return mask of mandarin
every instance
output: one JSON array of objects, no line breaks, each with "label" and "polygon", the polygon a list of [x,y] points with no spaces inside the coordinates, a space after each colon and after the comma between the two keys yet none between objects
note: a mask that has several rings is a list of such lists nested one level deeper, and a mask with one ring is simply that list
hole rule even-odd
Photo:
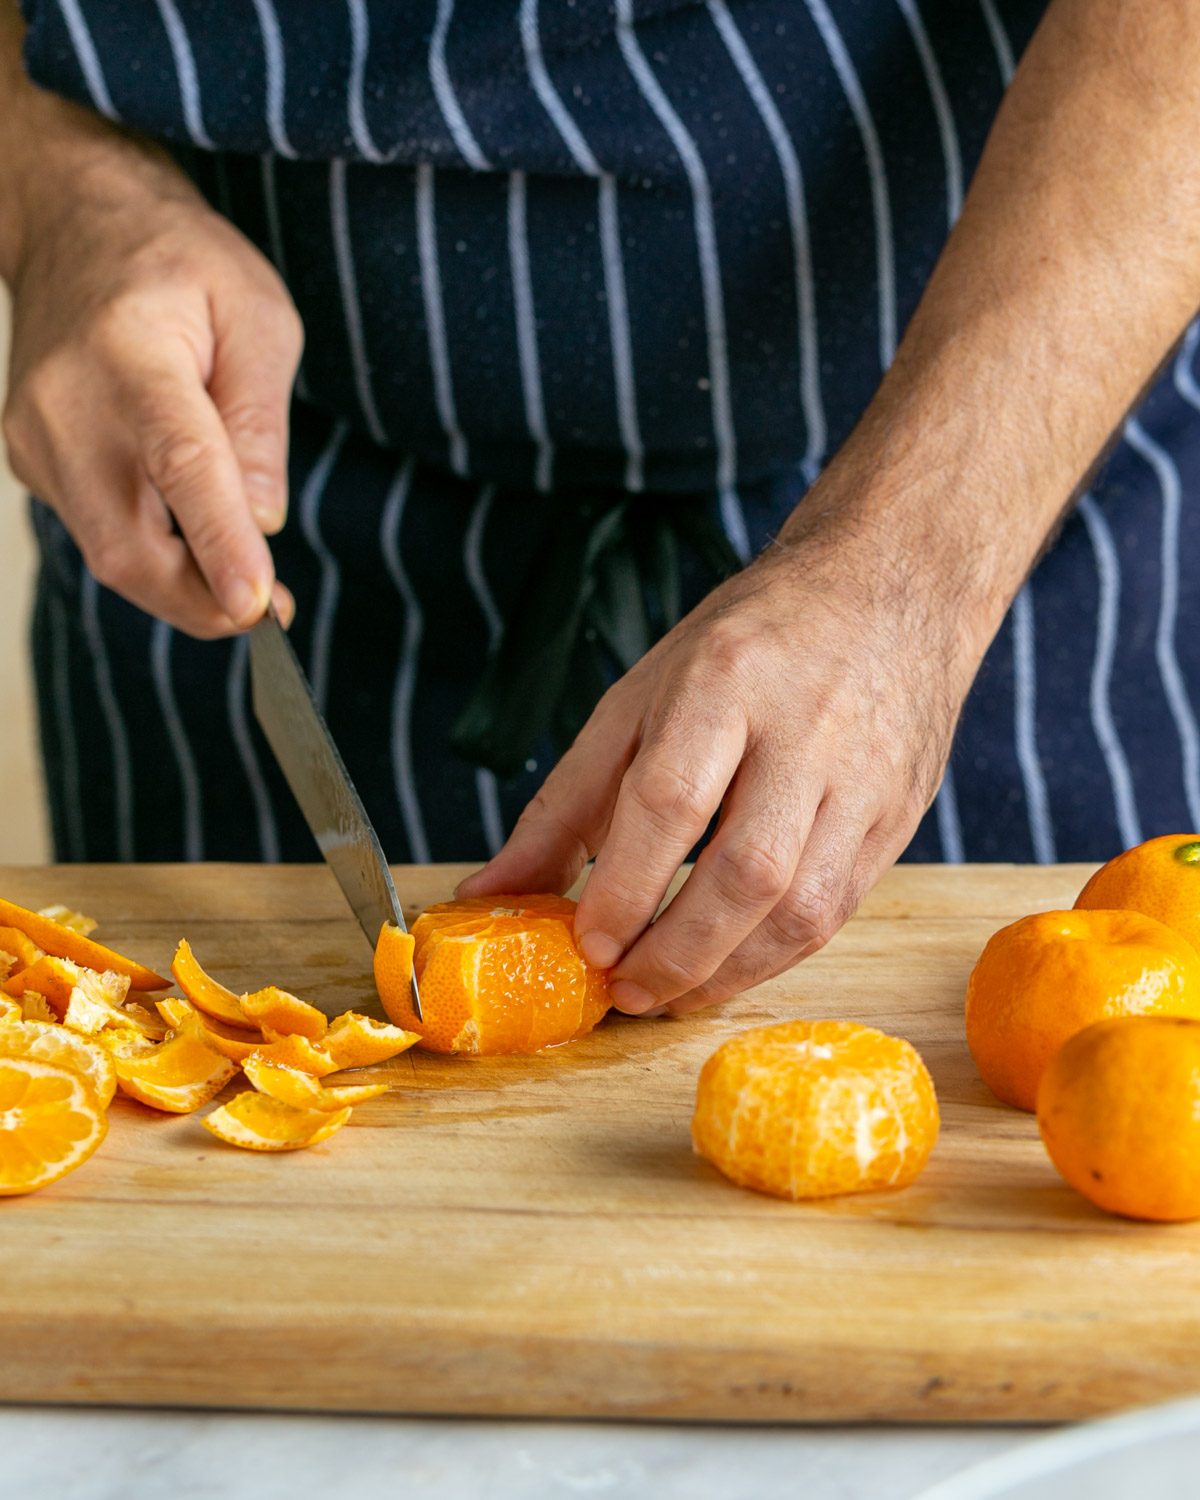
[{"label": "mandarin", "polygon": [[[531,1053],[578,1038],[591,1031],[610,1007],[606,974],[585,964],[573,937],[574,902],[564,897],[540,894],[471,898],[432,905],[417,918],[410,937],[389,924],[381,932],[375,959],[376,985],[387,1014],[397,1026],[419,1034],[421,1047],[438,1052],[485,1054]],[[423,1015],[418,1021],[411,1006],[410,976],[415,966]]]},{"label": "mandarin", "polygon": [[1200,1218],[1200,1020],[1158,1015],[1119,1018],[1096,1023],[1073,1035],[1055,1055],[1042,1076],[1037,1099],[1038,1125],[1051,1160],[1068,1183],[1097,1206],[1113,1213],[1144,1220],[1173,1221]]},{"label": "mandarin", "polygon": [[1138,912],[1111,910],[1068,910],[1029,915],[993,934],[969,977],[966,999],[966,1038],[982,1080],[1004,1102],[1033,1112],[1041,1074],[1058,1048],[1074,1034],[1094,1022],[1116,1016],[1150,1013],[1200,1015],[1200,957],[1185,938],[1155,919]]},{"label": "mandarin", "polygon": [[1176,834],[1157,837],[1135,846],[1108,861],[1087,882],[1074,904],[1079,909],[1124,909],[1138,911],[1155,918],[1185,936],[1200,953],[1200,834]]},{"label": "mandarin", "polygon": [[933,1083],[918,1053],[908,1042],[855,1023],[825,1020],[789,1022],[750,1029],[729,1039],[708,1058],[700,1073],[692,1129],[693,1148],[737,1184],[781,1197],[802,1200],[908,1185],[923,1169],[938,1136],[939,1114]]}]

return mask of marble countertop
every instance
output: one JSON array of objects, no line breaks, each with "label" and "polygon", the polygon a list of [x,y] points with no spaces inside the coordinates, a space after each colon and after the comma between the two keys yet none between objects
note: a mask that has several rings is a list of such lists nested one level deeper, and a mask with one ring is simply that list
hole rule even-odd
[{"label": "marble countertop", "polygon": [[1017,1428],[776,1428],[570,1423],[0,1407],[0,1500],[276,1500],[345,1496],[358,1500],[424,1500],[581,1500],[894,1500],[916,1500],[927,1487],[988,1457],[1027,1443],[1040,1430]]}]

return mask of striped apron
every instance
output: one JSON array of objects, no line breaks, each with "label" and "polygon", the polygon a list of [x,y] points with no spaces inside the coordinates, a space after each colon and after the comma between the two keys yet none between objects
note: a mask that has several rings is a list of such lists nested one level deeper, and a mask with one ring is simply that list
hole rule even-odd
[{"label": "striped apron", "polygon": [[[308,344],[292,410],[291,518],[273,545],[279,573],[298,599],[293,640],[391,858],[477,860],[496,848],[553,759],[547,744],[504,780],[455,754],[447,738],[511,612],[539,583],[531,562],[564,509],[595,496],[688,497],[747,559],[766,543],[853,426],[878,384],[954,219],[1011,72],[1045,0],[271,0],[28,0],[27,68],[38,82],[164,141],[211,201],[275,262],[305,321]],[[1200,479],[1200,399],[1194,326],[1006,619],[967,702],[946,779],[905,857],[944,861],[1098,859],[1153,833],[1200,828],[1200,513],[1186,501]],[[309,859],[316,851],[249,713],[246,640],[200,644],[147,617],[95,583],[56,518],[33,504],[41,557],[32,640],[55,848],[60,859]],[[685,603],[717,581],[700,556],[687,557]]]}]

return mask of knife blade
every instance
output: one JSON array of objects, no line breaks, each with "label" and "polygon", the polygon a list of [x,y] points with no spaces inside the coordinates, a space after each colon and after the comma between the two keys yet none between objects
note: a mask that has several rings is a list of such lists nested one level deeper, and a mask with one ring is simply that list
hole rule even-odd
[{"label": "knife blade", "polygon": [[[408,930],[380,842],[315,700],[307,678],[272,605],[248,636],[253,708],[258,720],[323,856],[373,948],[386,921]],[[411,981],[414,1015],[422,1017],[416,974]]]}]

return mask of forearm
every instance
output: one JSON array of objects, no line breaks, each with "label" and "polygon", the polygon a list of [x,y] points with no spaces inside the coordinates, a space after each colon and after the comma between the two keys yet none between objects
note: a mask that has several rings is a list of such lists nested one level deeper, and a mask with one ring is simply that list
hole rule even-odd
[{"label": "forearm", "polygon": [[20,55],[25,28],[15,0],[0,0],[0,277],[11,286],[19,268],[26,243],[39,226],[86,195],[99,207],[116,193],[127,196],[145,185],[159,197],[165,193],[192,193],[192,188],[163,151],[90,111],[35,86],[26,76]]},{"label": "forearm", "polygon": [[979,656],[1066,503],[1200,302],[1200,16],[1183,0],[1056,0],[1028,49],[997,119],[961,215],[875,400],[814,493],[816,516],[801,508],[780,538],[784,543],[821,525],[821,511],[835,525],[886,538],[906,579],[924,558],[965,606],[964,620]]}]

